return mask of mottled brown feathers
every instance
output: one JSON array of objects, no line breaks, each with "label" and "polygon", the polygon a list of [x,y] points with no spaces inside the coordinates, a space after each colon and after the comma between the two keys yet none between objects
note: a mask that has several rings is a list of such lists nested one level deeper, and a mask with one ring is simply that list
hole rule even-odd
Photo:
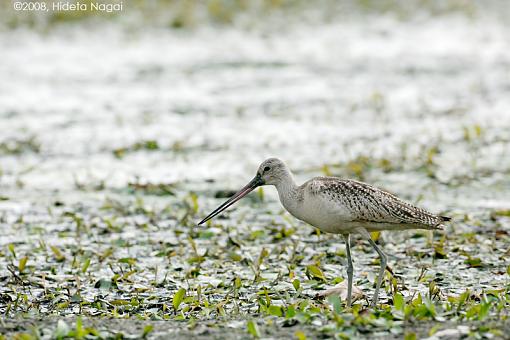
[{"label": "mottled brown feathers", "polygon": [[450,221],[449,217],[435,215],[421,208],[415,206],[400,199],[394,195],[388,192],[365,183],[353,180],[347,180],[331,177],[317,177],[303,184],[311,195],[317,195],[325,197],[327,199],[336,201],[346,207],[350,212],[354,221],[364,222],[391,223],[418,225],[427,226],[432,229],[440,229],[441,222]]}]

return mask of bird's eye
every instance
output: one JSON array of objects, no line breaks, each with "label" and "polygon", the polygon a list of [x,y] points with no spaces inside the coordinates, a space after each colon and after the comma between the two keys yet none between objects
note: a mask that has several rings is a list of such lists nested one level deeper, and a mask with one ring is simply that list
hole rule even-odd
[{"label": "bird's eye", "polygon": [[267,165],[264,169],[264,172],[271,170],[270,169],[269,165],[268,167]]}]

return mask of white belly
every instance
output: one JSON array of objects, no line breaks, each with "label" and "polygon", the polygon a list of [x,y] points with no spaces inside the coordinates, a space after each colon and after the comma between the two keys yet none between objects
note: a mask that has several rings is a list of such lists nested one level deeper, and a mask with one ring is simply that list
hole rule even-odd
[{"label": "white belly", "polygon": [[352,217],[347,209],[338,204],[328,203],[321,200],[311,199],[307,196],[301,203],[285,204],[287,202],[282,202],[285,208],[295,217],[325,232],[339,234],[350,233],[354,227],[359,227],[359,222],[354,225],[352,223]]},{"label": "white belly", "polygon": [[325,204],[321,201],[305,199],[301,205],[284,206],[293,216],[325,232],[337,234],[355,233],[357,228],[364,228],[369,231],[395,230],[418,229],[433,229],[423,225],[417,225],[393,223],[366,222],[357,220],[350,214],[348,209],[337,203],[333,204]]}]

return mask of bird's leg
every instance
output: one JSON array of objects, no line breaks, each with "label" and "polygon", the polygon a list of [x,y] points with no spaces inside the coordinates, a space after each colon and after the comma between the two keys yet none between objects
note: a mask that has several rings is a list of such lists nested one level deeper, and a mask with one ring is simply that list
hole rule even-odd
[{"label": "bird's leg", "polygon": [[346,254],[348,265],[347,270],[348,282],[347,303],[347,307],[351,307],[352,297],[353,273],[353,267],[350,248],[350,234],[345,234],[347,235],[343,235],[344,237],[346,249]]},{"label": "bird's leg", "polygon": [[380,257],[380,268],[378,277],[376,285],[376,288],[371,305],[373,307],[375,307],[378,301],[378,297],[380,288],[384,274],[387,264],[387,258],[383,251],[382,251],[372,239],[369,233],[366,229],[363,228],[358,231],[369,241],[369,242],[373,248],[374,248]]}]

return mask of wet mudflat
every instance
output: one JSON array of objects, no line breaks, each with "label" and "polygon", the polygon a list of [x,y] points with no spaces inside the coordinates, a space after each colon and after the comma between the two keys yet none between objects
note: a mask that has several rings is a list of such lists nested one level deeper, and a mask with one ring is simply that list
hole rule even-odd
[{"label": "wet mudflat", "polygon": [[[190,30],[149,29],[133,33],[108,24],[98,28],[76,25],[55,28],[46,34],[23,29],[1,32],[0,108],[0,332],[7,337],[153,337],[239,338],[274,337],[458,338],[463,336],[502,338],[510,329],[510,26],[493,9],[472,14],[456,13],[403,19],[391,14],[312,24],[305,22],[275,31],[268,28],[203,27]],[[315,295],[345,279],[345,248],[339,236],[323,234],[288,215],[278,203],[274,188],[263,188],[205,226],[196,228],[196,223],[255,174],[258,163],[270,155],[285,159],[300,181],[322,174],[358,179],[383,187],[416,204],[454,218],[444,231],[387,232],[374,236],[387,253],[394,276],[387,272],[379,308],[367,310],[378,266],[377,257],[367,243],[355,237],[353,250],[356,285],[366,294],[348,311],[337,297],[319,300]]]}]

